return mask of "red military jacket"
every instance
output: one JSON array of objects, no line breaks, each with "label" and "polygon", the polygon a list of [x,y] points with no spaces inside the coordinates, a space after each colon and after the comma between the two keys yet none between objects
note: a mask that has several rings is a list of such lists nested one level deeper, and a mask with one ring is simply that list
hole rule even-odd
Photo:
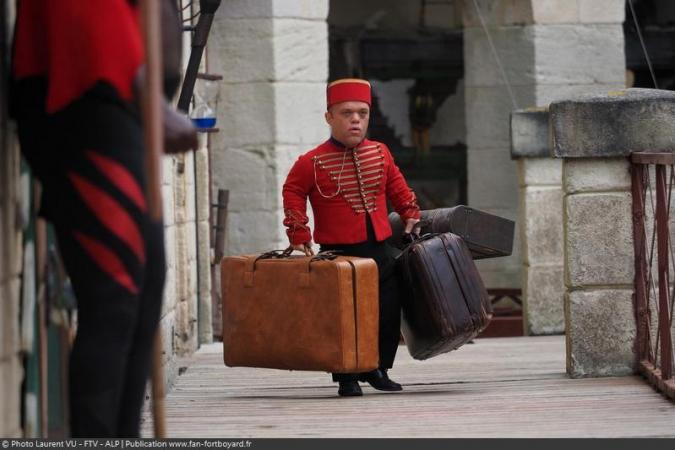
[{"label": "red military jacket", "polygon": [[376,141],[364,140],[357,148],[347,149],[337,141],[331,139],[299,157],[291,169],[283,187],[284,222],[290,242],[295,245],[307,242],[312,238],[306,213],[306,204],[308,197],[312,207],[315,222],[314,241],[320,244],[351,244],[367,241],[365,214],[370,214],[377,242],[390,237],[392,232],[388,219],[386,203],[388,199],[404,221],[410,218],[419,218],[420,214],[415,195],[406,182],[386,145]]}]

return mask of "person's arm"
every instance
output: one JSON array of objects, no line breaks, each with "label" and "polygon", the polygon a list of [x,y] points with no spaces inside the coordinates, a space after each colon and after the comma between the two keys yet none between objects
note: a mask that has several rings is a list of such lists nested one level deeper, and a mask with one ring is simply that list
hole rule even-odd
[{"label": "person's arm", "polygon": [[408,185],[396,164],[388,148],[385,145],[384,149],[385,157],[388,161],[388,165],[386,183],[386,194],[391,203],[405,225],[405,233],[410,233],[414,230],[419,231],[418,225],[420,218],[420,210],[414,193]]},{"label": "person's arm", "polygon": [[287,228],[287,234],[291,247],[296,250],[302,251],[307,254],[311,254],[312,239],[310,227],[308,225],[309,219],[306,213],[307,203],[307,198],[314,182],[313,173],[311,170],[311,164],[308,158],[301,156],[295,163],[290,170],[282,189],[283,205],[285,216],[283,223]]}]

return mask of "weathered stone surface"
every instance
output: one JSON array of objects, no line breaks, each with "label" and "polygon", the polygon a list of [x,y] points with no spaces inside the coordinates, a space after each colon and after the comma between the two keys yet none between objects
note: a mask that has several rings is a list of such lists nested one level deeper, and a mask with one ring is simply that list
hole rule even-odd
[{"label": "weathered stone surface", "polygon": [[172,226],[175,222],[175,210],[174,191],[174,187],[171,185],[163,185],[161,189],[162,191],[163,210],[164,226]]},{"label": "weathered stone surface", "polygon": [[547,24],[576,23],[579,19],[579,9],[578,0],[529,0],[532,9],[534,22],[538,24]]},{"label": "weathered stone surface", "polygon": [[[509,118],[514,107],[507,90],[503,85],[500,83],[492,87],[465,87],[466,100],[465,109],[466,113],[467,141],[470,150],[477,148],[488,148],[503,147],[508,152],[510,145],[510,127]],[[518,105],[530,105],[535,103],[535,93],[532,86],[514,86],[513,89]]]},{"label": "weathered stone surface", "polygon": [[276,182],[276,169],[271,149],[266,147],[243,149],[231,148],[214,155],[212,162],[212,183],[214,187],[213,198],[217,198],[217,188],[230,190],[228,211],[263,210],[272,210],[278,206],[276,195],[272,197],[268,195],[268,184]]},{"label": "weathered stone surface", "polygon": [[[534,31],[532,27],[509,27],[505,28],[490,29],[490,34],[503,68],[511,85],[516,86],[531,85],[535,83],[535,52]],[[483,29],[479,28],[464,29],[464,58],[465,82],[467,87],[481,87],[498,86],[506,91],[501,71],[495,61],[489,42]]]},{"label": "weathered stone surface", "polygon": [[511,115],[511,158],[527,157],[529,158],[536,157],[550,157],[549,138],[549,118],[547,108],[530,108],[526,109],[513,111]]},{"label": "weathered stone surface", "polygon": [[568,287],[619,285],[629,285],[633,283],[634,270],[631,204],[631,196],[629,192],[621,193],[578,194],[565,196],[566,222],[565,226],[566,240],[565,260],[567,277],[566,283]]},{"label": "weathered stone surface", "polygon": [[630,164],[625,158],[595,158],[591,159],[564,159],[563,170],[564,188],[566,193],[588,192],[599,191],[629,191],[631,187]]},{"label": "weathered stone surface", "polygon": [[625,81],[625,64],[623,30],[620,24],[614,25],[568,25],[534,26],[536,72],[537,83],[552,84],[605,84]]},{"label": "weathered stone surface", "polygon": [[635,358],[633,347],[635,336],[635,324],[633,310],[631,289],[604,289],[602,290],[569,292],[566,296],[565,305],[567,352],[567,372],[572,377],[624,376],[633,373]]},{"label": "weathered stone surface", "polygon": [[17,355],[15,355],[0,361],[0,376],[3,381],[2,389],[0,389],[0,413],[0,434],[3,438],[16,437],[22,437],[16,433],[21,432],[21,413],[22,409],[21,398],[22,389],[21,388],[24,375],[21,358]]},{"label": "weathered stone surface", "polygon": [[632,152],[671,152],[675,143],[675,93],[671,91],[644,89],[630,89],[614,92],[601,96],[584,96],[570,100],[555,102],[550,105],[550,110],[555,156],[568,158],[581,157],[616,157],[628,155]]},{"label": "weathered stone surface", "polygon": [[274,249],[273,244],[282,240],[281,233],[281,225],[278,220],[278,216],[276,211],[243,211],[233,212],[228,215],[228,237],[227,254],[245,254],[260,253]]},{"label": "weathered stone surface", "polygon": [[517,209],[518,201],[516,163],[510,159],[508,148],[503,149],[483,149],[477,150],[469,149],[467,156],[468,162],[468,197],[470,205],[481,208]]},{"label": "weathered stone surface", "polygon": [[480,16],[472,0],[464,0],[463,5],[463,23],[465,28],[476,27],[481,27],[480,18],[481,14],[487,26],[503,26],[531,24],[534,20],[531,1],[518,0],[478,0],[477,2],[480,12]]},{"label": "weathered stone surface", "polygon": [[[562,265],[559,266],[536,266],[524,268],[523,297],[523,310],[525,331],[529,335],[542,335],[564,333],[564,296],[566,291],[564,283],[564,270]],[[562,253],[559,258],[562,260]]]},{"label": "weathered stone surface", "polygon": [[196,216],[198,221],[208,220],[211,209],[209,199],[209,172],[208,151],[205,149],[199,149],[195,154],[195,159],[197,179],[196,178],[197,200],[197,205]]},{"label": "weathered stone surface", "polygon": [[555,101],[565,100],[583,95],[603,95],[609,92],[624,89],[626,84],[624,79],[615,82],[604,84],[547,84],[539,83],[535,86],[537,105],[547,105]]},{"label": "weathered stone surface", "polygon": [[197,224],[199,245],[198,256],[198,297],[199,305],[198,309],[199,319],[199,343],[210,343],[213,339],[213,334],[211,317],[212,313],[212,304],[211,291],[212,285],[210,265],[211,260],[210,237],[210,223],[206,220]]},{"label": "weathered stone surface", "polygon": [[579,20],[583,23],[616,23],[620,24],[624,22],[625,18],[625,0],[576,0],[579,4]]},{"label": "weathered stone surface", "polygon": [[277,81],[310,81],[325,84],[328,64],[328,28],[325,21],[312,21],[292,19],[274,20],[273,27],[273,40],[271,44],[273,48],[274,76]]},{"label": "weathered stone surface", "polygon": [[529,187],[524,190],[520,221],[522,231],[523,253],[523,263],[530,266],[547,265],[557,265],[562,266],[564,262],[563,255],[563,193],[560,187]]},{"label": "weathered stone surface", "polygon": [[521,187],[528,186],[562,186],[562,160],[549,158],[522,158],[517,161],[519,184]]},{"label": "weathered stone surface", "polygon": [[213,149],[234,148],[239,148],[249,145],[273,144],[276,129],[275,114],[276,107],[274,85],[270,83],[256,82],[254,83],[225,83],[221,85],[221,98],[228,100],[218,102],[218,121],[220,132],[213,137]]},{"label": "weathered stone surface", "polygon": [[280,82],[274,84],[275,102],[275,142],[279,144],[301,144],[305,146],[313,146],[326,140],[329,136],[329,130],[324,118],[326,108],[325,99],[326,83],[294,82]]}]

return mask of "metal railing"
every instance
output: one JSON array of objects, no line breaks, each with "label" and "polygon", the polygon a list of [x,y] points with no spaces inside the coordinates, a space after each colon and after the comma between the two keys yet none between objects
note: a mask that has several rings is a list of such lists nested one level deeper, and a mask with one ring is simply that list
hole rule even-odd
[{"label": "metal railing", "polygon": [[635,266],[634,299],[636,326],[636,334],[635,351],[637,358],[638,371],[645,376],[654,387],[675,401],[675,383],[673,361],[673,302],[675,298],[675,284],[671,279],[671,265],[675,268],[675,259],[672,243],[670,222],[671,196],[675,175],[675,154],[634,153],[631,157],[632,197]]}]

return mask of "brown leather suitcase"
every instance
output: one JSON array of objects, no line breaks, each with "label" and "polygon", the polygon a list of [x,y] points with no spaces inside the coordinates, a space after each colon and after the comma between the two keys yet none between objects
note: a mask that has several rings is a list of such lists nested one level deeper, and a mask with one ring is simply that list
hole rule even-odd
[{"label": "brown leather suitcase", "polygon": [[378,327],[379,323],[378,270],[374,260],[364,258],[318,255],[314,257],[289,256],[271,252],[263,255],[225,257],[221,264],[224,363],[228,366],[240,366],[297,370],[310,370],[340,373],[364,372],[378,368]]},{"label": "brown leather suitcase", "polygon": [[[515,223],[510,220],[462,205],[455,207],[421,211],[421,234],[451,232],[459,236],[464,240],[472,254],[473,259],[491,258],[511,255],[513,244]],[[389,214],[389,220],[392,227],[393,233],[390,243],[401,249],[404,245],[401,240],[404,226],[396,212]]]},{"label": "brown leather suitcase", "polygon": [[402,282],[402,333],[407,347],[412,357],[420,361],[455,349],[477,336],[488,324],[492,315],[490,299],[467,247],[461,238],[451,233],[445,233],[438,235],[429,235],[416,241],[403,250],[396,263]]}]

